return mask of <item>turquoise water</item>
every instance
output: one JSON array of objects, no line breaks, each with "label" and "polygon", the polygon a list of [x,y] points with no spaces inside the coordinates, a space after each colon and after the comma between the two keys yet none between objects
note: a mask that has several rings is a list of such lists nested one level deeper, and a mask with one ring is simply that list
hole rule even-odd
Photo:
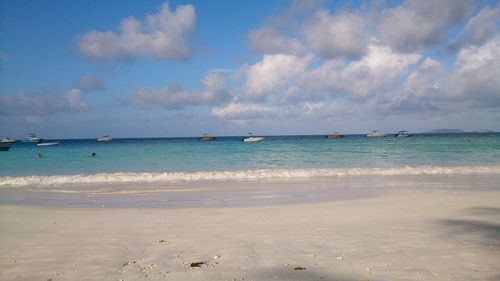
[{"label": "turquoise water", "polygon": [[[60,145],[51,147],[37,147],[33,144],[15,143],[8,152],[0,152],[0,177],[75,175],[91,175],[101,173],[157,173],[217,171],[236,171],[262,169],[323,169],[346,168],[389,168],[426,166],[430,165],[442,167],[471,166],[491,166],[500,165],[500,133],[488,133],[486,134],[417,134],[408,138],[369,138],[359,135],[351,135],[339,140],[330,140],[317,136],[269,136],[261,143],[244,143],[238,140],[242,137],[220,137],[215,141],[203,142],[193,138],[118,139],[108,143],[99,143],[94,140],[60,140]],[[39,153],[44,156],[39,159],[34,156]],[[95,157],[89,156],[94,152],[98,155]]]}]

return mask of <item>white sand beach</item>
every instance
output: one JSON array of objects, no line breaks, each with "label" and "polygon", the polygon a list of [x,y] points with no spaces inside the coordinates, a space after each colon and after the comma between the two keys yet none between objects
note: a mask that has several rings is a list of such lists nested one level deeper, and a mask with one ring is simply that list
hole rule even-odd
[{"label": "white sand beach", "polygon": [[263,0],[257,1],[121,0],[0,0],[0,281],[142,281],[500,281],[500,0],[332,0]]},{"label": "white sand beach", "polygon": [[0,280],[274,280],[500,280],[500,193],[494,183],[487,189],[461,188],[407,187],[404,180],[393,182],[387,181],[391,188],[371,196],[312,202],[292,202],[285,204],[267,204],[250,206],[161,208],[79,207],[48,206],[39,204],[0,204]]}]

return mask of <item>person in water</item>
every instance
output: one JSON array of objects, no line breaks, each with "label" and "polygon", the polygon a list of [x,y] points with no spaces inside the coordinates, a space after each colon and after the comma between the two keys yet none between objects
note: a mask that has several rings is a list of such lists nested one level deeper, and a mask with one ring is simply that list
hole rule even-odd
[{"label": "person in water", "polygon": [[96,153],[94,151],[91,155],[92,157],[96,157]]},{"label": "person in water", "polygon": [[38,158],[42,158],[42,154],[40,153],[39,153],[34,157]]}]

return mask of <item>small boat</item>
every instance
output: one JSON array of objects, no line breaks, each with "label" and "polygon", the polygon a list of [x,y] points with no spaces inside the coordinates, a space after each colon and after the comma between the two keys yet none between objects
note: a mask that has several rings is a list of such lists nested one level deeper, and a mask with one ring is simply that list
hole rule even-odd
[{"label": "small boat", "polygon": [[34,134],[28,134],[25,140],[23,140],[23,142],[38,143],[42,141],[44,139],[39,138]]},{"label": "small boat", "polygon": [[368,137],[385,137],[386,135],[387,134],[377,130],[375,130],[370,133],[365,136]]},{"label": "small boat", "polygon": [[342,134],[335,132],[335,133],[331,135],[327,135],[323,138],[330,139],[339,139],[344,138],[344,136],[346,135]]},{"label": "small boat", "polygon": [[54,146],[59,144],[59,142],[41,142],[43,143],[38,143],[35,145],[40,146]]},{"label": "small boat", "polygon": [[9,138],[4,138],[0,140],[0,143],[5,144],[11,144],[16,142],[17,141]]},{"label": "small boat", "polygon": [[100,142],[108,142],[112,141],[112,138],[107,135],[105,135],[99,138],[97,138],[97,141]]},{"label": "small boat", "polygon": [[212,141],[216,140],[216,137],[215,136],[211,136],[208,134],[204,134],[204,136],[199,138],[197,138],[201,141]]},{"label": "small boat", "polygon": [[10,148],[10,146],[0,146],[0,151],[8,151]]},{"label": "small boat", "polygon": [[398,133],[394,136],[397,137],[410,137],[413,135],[409,133],[408,132],[403,130],[404,131],[398,131]]},{"label": "small boat", "polygon": [[241,141],[246,142],[259,142],[264,140],[264,137],[253,137],[252,133],[248,133],[248,137],[246,138],[241,139]]}]

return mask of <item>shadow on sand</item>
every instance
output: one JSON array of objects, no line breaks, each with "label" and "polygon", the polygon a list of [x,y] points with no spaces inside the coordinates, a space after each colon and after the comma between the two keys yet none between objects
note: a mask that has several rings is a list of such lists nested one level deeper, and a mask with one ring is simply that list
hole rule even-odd
[{"label": "shadow on sand", "polygon": [[450,229],[450,235],[457,236],[468,236],[472,235],[479,236],[481,243],[496,246],[500,246],[500,208],[482,207],[476,207],[474,208],[470,208],[463,210],[464,218],[443,220],[442,223]]}]

